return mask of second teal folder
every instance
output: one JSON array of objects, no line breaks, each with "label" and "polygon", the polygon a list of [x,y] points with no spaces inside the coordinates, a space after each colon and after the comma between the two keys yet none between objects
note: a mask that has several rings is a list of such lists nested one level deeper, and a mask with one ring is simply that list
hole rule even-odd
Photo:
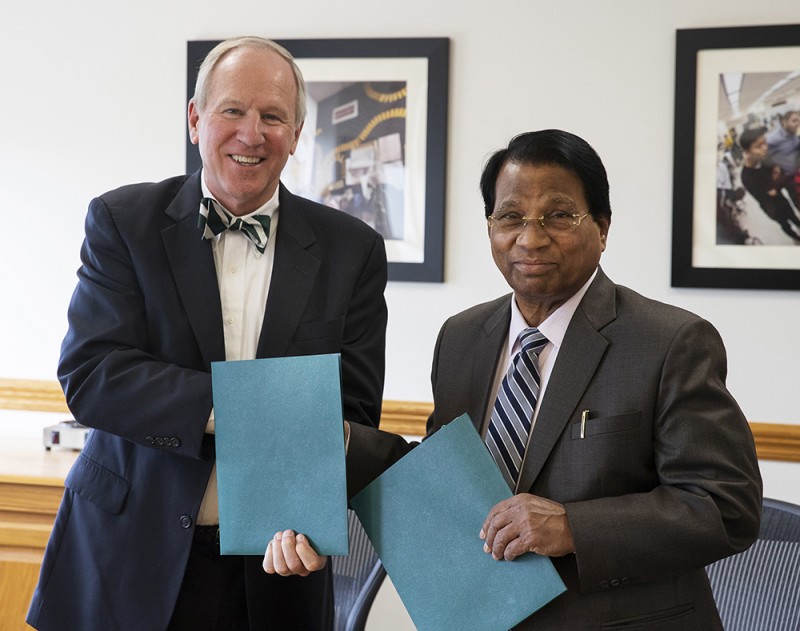
[{"label": "second teal folder", "polygon": [[421,631],[468,629],[472,631],[494,631],[511,628],[564,591],[565,587],[549,558],[528,553],[512,561],[497,561],[484,551],[479,531],[491,507],[512,495],[500,472],[466,414],[441,429],[396,463],[350,501],[416,627]]}]

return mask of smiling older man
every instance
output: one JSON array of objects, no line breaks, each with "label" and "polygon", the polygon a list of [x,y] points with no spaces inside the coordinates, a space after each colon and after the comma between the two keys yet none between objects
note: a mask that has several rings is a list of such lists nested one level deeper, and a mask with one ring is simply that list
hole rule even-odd
[{"label": "smiling older man", "polygon": [[[361,221],[291,194],[280,182],[281,171],[296,147],[306,109],[303,78],[288,52],[267,39],[241,38],[219,44],[203,62],[188,110],[189,133],[204,162],[200,172],[159,182],[125,186],[90,202],[78,284],[69,309],[69,329],[63,344],[58,373],[75,419],[94,428],[69,477],[27,621],[37,629],[65,631],[141,631],[147,629],[328,629],[332,616],[331,578],[327,567],[305,578],[265,574],[261,558],[219,555],[210,363],[214,361],[341,352],[345,418],[352,424],[378,425],[384,374],[386,256],[382,238]],[[287,552],[310,550],[304,539],[286,532]],[[264,533],[265,546],[274,533]]]},{"label": "smiling older man", "polygon": [[[703,566],[748,547],[758,534],[762,487],[753,440],[747,421],[725,385],[726,357],[722,339],[710,323],[684,310],[652,300],[611,281],[599,266],[612,222],[606,169],[594,149],[580,137],[558,129],[522,133],[488,159],[481,178],[488,242],[495,264],[513,292],[454,315],[443,324],[435,347],[431,376],[434,404],[427,435],[467,412],[514,494],[491,509],[482,524],[475,524],[475,541],[500,564],[534,553],[551,557],[568,590],[514,628],[524,630],[632,629],[657,631],[718,630],[722,627]],[[349,455],[359,450],[392,460],[409,448],[381,430],[353,427]],[[484,601],[487,608],[504,606],[502,602]],[[477,587],[471,596],[486,600]],[[443,559],[458,556],[443,549]]]}]

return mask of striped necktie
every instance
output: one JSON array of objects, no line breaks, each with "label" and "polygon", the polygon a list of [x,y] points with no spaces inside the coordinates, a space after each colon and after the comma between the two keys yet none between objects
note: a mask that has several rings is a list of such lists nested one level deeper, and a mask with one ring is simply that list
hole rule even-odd
[{"label": "striped necktie", "polygon": [[211,198],[204,198],[201,200],[200,213],[198,219],[198,227],[203,233],[203,238],[210,239],[227,229],[241,232],[252,241],[259,253],[263,255],[269,236],[271,219],[269,215],[257,215],[246,218],[242,218],[231,215],[217,202]]},{"label": "striped necktie", "polygon": [[486,437],[486,443],[509,486],[514,490],[526,447],[539,391],[540,380],[538,362],[540,353],[549,340],[537,329],[532,327],[524,330],[520,335],[521,350],[515,357],[503,380],[495,402]]}]

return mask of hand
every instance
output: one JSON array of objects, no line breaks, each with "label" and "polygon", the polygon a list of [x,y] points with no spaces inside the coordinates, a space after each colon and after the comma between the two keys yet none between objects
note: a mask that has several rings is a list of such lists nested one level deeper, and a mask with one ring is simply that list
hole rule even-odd
[{"label": "hand", "polygon": [[265,572],[269,574],[278,574],[282,576],[288,576],[292,575],[307,576],[312,572],[322,569],[327,563],[327,556],[320,556],[314,551],[304,534],[295,535],[293,530],[286,530],[275,534],[272,540],[268,543],[262,565]]},{"label": "hand", "polygon": [[485,540],[484,551],[491,554],[495,560],[505,559],[510,561],[527,552],[534,552],[543,556],[558,557],[574,552],[574,542],[564,506],[551,500],[525,493],[516,495],[497,504],[489,513],[481,529],[480,538]]}]

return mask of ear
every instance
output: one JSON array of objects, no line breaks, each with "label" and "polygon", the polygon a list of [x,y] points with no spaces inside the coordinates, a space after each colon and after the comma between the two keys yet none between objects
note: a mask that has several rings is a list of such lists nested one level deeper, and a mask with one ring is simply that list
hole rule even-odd
[{"label": "ear", "polygon": [[187,116],[189,136],[192,143],[197,145],[199,141],[198,123],[199,121],[199,111],[193,99],[189,100]]},{"label": "ear", "polygon": [[601,217],[596,220],[596,222],[599,228],[602,251],[605,251],[607,244],[607,237],[610,227],[610,219],[603,217]]},{"label": "ear", "polygon": [[300,135],[304,125],[304,120],[294,131],[294,135],[293,142],[290,149],[289,154],[293,156],[296,151]]}]

